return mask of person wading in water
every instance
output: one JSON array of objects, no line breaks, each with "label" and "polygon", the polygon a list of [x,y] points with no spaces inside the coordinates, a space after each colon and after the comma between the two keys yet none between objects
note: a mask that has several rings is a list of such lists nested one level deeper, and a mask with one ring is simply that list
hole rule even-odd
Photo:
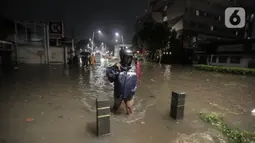
[{"label": "person wading in water", "polygon": [[120,51],[120,62],[117,63],[113,66],[107,68],[106,71],[106,76],[108,77],[109,81],[114,83],[114,104],[112,108],[112,112],[116,113],[120,107],[122,102],[124,102],[126,106],[126,110],[128,115],[132,113],[133,112],[134,96],[137,88],[138,78],[136,68],[137,70],[137,68],[133,60],[133,52],[127,49],[123,49],[121,50]]}]

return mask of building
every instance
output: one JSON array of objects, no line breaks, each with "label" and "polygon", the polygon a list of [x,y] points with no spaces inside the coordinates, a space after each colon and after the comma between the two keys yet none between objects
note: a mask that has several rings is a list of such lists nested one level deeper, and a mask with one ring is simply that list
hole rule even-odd
[{"label": "building", "polygon": [[65,49],[66,45],[67,44],[61,44],[60,40],[62,39],[62,34],[61,37],[57,39],[51,37],[50,25],[49,22],[39,21],[15,21],[15,43],[17,51],[17,59],[18,63],[31,64],[55,64],[57,63],[62,64],[66,62],[66,54],[67,50]]},{"label": "building", "polygon": [[[247,67],[248,63],[253,57],[252,51],[251,44],[240,43],[236,45],[231,44],[233,48],[228,52],[220,50],[223,45],[219,45],[222,44],[226,45],[233,42],[220,42],[223,41],[234,41],[243,39],[247,39],[255,36],[255,7],[249,7],[251,6],[255,6],[255,2],[251,0],[186,0],[151,0],[148,10],[150,10],[151,14],[156,13],[161,13],[161,16],[157,16],[162,18],[162,22],[167,22],[168,26],[176,30],[178,34],[181,38],[182,48],[192,48],[195,52],[198,57],[198,62],[200,63],[216,65],[229,65],[234,66]],[[225,26],[224,21],[224,17],[225,9],[230,6],[234,6],[241,7],[245,8],[246,12],[246,24],[245,28],[239,29],[230,29]],[[231,56],[240,57],[240,63],[231,64]],[[232,51],[237,48],[239,44],[239,51]],[[223,55],[225,62],[221,61]],[[245,58],[244,62],[241,61]],[[250,51],[246,50],[250,49]],[[210,60],[215,59],[217,60]]]}]

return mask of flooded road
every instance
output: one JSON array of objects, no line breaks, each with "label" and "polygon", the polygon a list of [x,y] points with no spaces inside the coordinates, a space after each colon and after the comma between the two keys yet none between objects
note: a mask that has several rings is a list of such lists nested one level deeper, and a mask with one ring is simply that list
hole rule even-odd
[{"label": "flooded road", "polygon": [[[166,65],[165,66],[147,63],[142,65],[142,77],[139,83],[139,87],[135,99],[134,113],[130,116],[126,116],[124,110],[122,115],[111,115],[111,136],[99,138],[94,137],[95,113],[95,101],[97,97],[107,98],[113,101],[113,85],[106,80],[105,75],[105,67],[112,64],[106,61],[100,65],[93,66],[86,70],[79,68],[70,68],[66,69],[61,65],[51,65],[50,67],[39,65],[21,65],[19,70],[11,73],[5,73],[1,76],[0,99],[0,141],[11,143],[46,143],[44,142],[53,143],[57,142],[68,143],[72,142],[79,143],[89,142],[90,143],[120,143],[139,143],[144,142],[153,143],[158,142],[162,143],[207,142],[224,142],[224,137],[217,131],[200,120],[197,114],[201,111],[223,113],[228,123],[244,130],[255,131],[254,117],[251,116],[251,110],[255,108],[255,77],[237,76],[225,74],[197,71],[189,67],[175,66]],[[184,120],[177,122],[169,117],[171,91],[183,92],[187,92]],[[24,120],[29,117],[35,120],[28,123]]]}]

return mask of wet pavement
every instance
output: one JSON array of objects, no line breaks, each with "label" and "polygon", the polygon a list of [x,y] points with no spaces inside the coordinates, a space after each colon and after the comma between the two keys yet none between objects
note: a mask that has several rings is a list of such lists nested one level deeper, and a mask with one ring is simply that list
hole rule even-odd
[{"label": "wet pavement", "polygon": [[[93,143],[139,143],[143,142],[154,143],[156,142],[161,143],[205,143],[224,142],[224,138],[217,130],[199,120],[198,113],[202,111],[224,113],[227,122],[233,126],[244,130],[255,131],[254,117],[251,116],[251,112],[255,107],[255,77],[249,77],[215,73],[209,72],[197,71],[189,67],[161,65],[146,63],[142,64],[142,77],[139,83],[139,87],[135,99],[134,113],[129,116],[124,114],[111,116],[111,135],[99,138],[95,137],[95,101],[97,97],[109,98],[112,102],[112,94],[113,85],[106,80],[105,75],[105,66],[112,64],[105,60],[101,65],[93,66],[85,70],[81,68],[70,68],[66,69],[61,65],[52,65],[49,67],[41,65],[21,65],[18,71],[10,73],[5,73],[1,77],[0,100],[0,141],[8,143],[54,143],[58,142],[67,143],[73,142],[78,143],[82,143],[86,142]],[[185,108],[185,115],[183,121],[174,121],[169,116],[171,93],[172,91],[183,92],[187,93]],[[31,119],[26,121],[27,118]]]}]

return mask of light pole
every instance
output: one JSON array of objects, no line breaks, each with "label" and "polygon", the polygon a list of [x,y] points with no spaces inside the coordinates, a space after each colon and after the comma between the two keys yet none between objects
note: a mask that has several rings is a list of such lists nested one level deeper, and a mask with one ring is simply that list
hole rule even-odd
[{"label": "light pole", "polygon": [[102,49],[101,49],[103,53],[104,51],[104,43],[101,43]]},{"label": "light pole", "polygon": [[[94,44],[95,32],[93,32],[92,39],[92,53],[94,49]],[[99,30],[95,33],[101,34],[101,31]]]},{"label": "light pole", "polygon": [[[124,40],[123,35],[120,35],[120,34],[116,32],[115,35],[116,37],[120,37],[121,39],[122,44],[124,44]],[[117,40],[116,41],[117,43]]]}]

